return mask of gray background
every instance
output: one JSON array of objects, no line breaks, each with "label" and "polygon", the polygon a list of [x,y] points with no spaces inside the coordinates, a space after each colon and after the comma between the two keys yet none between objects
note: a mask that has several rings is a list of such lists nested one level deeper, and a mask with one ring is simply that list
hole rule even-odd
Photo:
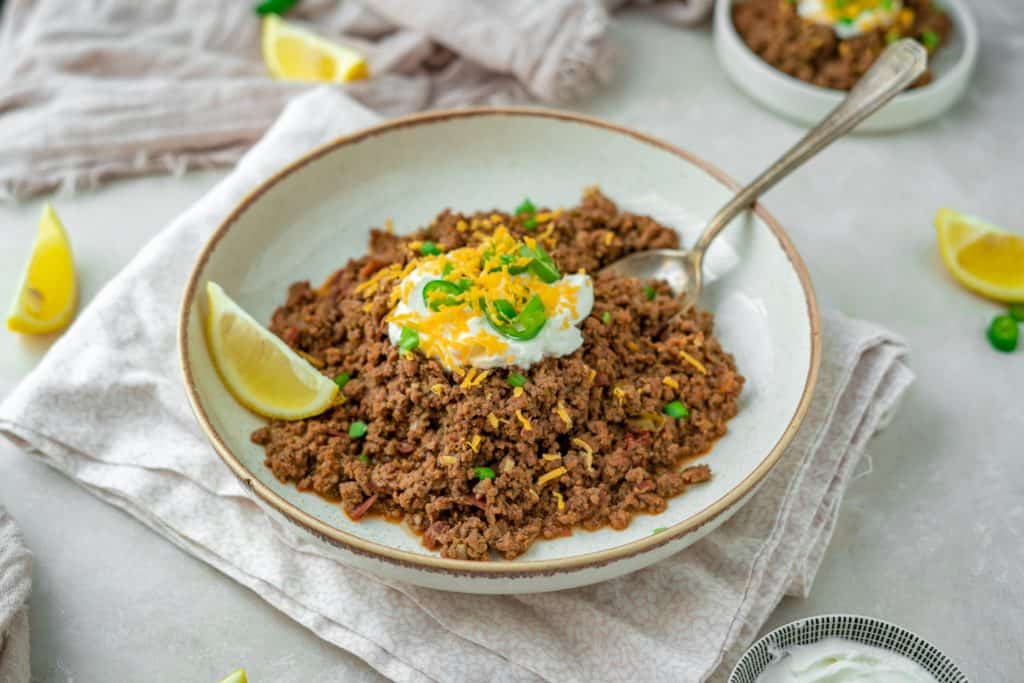
[{"label": "gray background", "polygon": [[[975,682],[1024,679],[1024,353],[1001,355],[989,348],[983,330],[998,307],[959,289],[946,274],[936,249],[932,218],[938,206],[952,206],[1024,232],[1024,152],[1019,123],[1024,113],[1024,13],[1016,0],[975,2],[984,48],[969,94],[947,117],[909,132],[843,140],[771,193],[764,203],[782,221],[805,259],[822,304],[883,323],[909,339],[918,376],[893,425],[870,445],[872,471],[851,484],[830,549],[808,600],[785,600],[768,627],[803,616],[836,611],[880,616],[918,631],[956,659]],[[246,666],[252,681],[380,680],[362,662],[323,642],[220,574],[157,537],[128,516],[92,498],[69,481],[3,442],[0,446],[0,499],[18,520],[36,557],[31,615],[34,675],[41,681],[215,681],[236,667]],[[714,57],[709,32],[673,30],[643,16],[626,15],[612,31],[626,58],[610,88],[577,109],[665,138],[712,161],[739,180],[748,180],[800,135],[801,129],[756,107],[726,80]],[[124,181],[94,193],[52,200],[72,235],[85,303],[162,227],[222,178],[222,172]],[[34,233],[40,202],[0,208],[0,301],[10,297]],[[49,342],[0,333],[0,397],[10,391],[44,353]]]}]

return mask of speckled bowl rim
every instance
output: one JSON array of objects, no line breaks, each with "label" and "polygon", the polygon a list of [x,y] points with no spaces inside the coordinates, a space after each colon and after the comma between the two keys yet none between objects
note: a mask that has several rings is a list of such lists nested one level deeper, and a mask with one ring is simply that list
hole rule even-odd
[{"label": "speckled bowl rim", "polygon": [[[953,659],[930,641],[907,628],[883,619],[861,615],[842,613],[822,614],[795,620],[774,629],[755,641],[740,657],[730,673],[727,683],[739,683],[741,674],[740,670],[748,658],[753,656],[758,648],[776,639],[784,631],[811,622],[831,620],[848,620],[887,629],[910,639],[930,649],[936,657],[956,677],[956,683],[969,683],[969,679]],[[903,656],[923,666],[922,662],[910,655]],[[822,636],[819,640],[830,637],[845,637],[832,633]],[[756,674],[755,678],[764,672],[763,669]],[[884,649],[890,649],[876,645]]]},{"label": "speckled bowl rim", "polygon": [[190,314],[207,262],[223,238],[249,206],[286,177],[323,156],[361,141],[407,128],[481,117],[533,117],[590,126],[613,134],[631,136],[635,141],[666,151],[695,166],[732,191],[739,189],[738,183],[706,161],[678,147],[626,127],[574,113],[530,107],[480,108],[443,110],[397,118],[323,144],[282,168],[250,192],[226,217],[204,245],[189,276],[182,299],[178,323],[178,351],[187,397],[200,427],[228,468],[264,503],[302,529],[329,544],[349,552],[406,567],[457,576],[504,579],[546,576],[598,567],[654,550],[705,526],[737,505],[764,479],[793,439],[807,412],[819,372],[821,352],[820,315],[807,268],[789,238],[776,219],[758,204],[753,211],[772,231],[798,277],[804,293],[810,327],[810,362],[804,388],[795,412],[777,443],[746,478],[704,510],[655,535],[603,550],[557,559],[535,560],[497,560],[482,562],[425,555],[398,549],[364,539],[330,525],[289,502],[256,478],[232,451],[214,427],[199,398],[187,343]]},{"label": "speckled bowl rim", "polygon": [[[972,69],[976,63],[979,46],[978,30],[976,21],[967,4],[959,0],[940,0],[955,9],[955,24],[963,33],[963,53],[953,67],[947,72],[927,85],[897,95],[894,100],[902,103],[917,104],[929,97],[938,89],[947,87],[947,83],[952,83]],[[730,10],[734,5],[744,0],[727,0],[722,4],[727,8],[720,10],[716,7],[716,12],[722,12],[725,18],[721,23],[721,29],[729,32],[731,39],[735,39],[748,56],[757,62],[755,67],[759,77],[773,81],[782,86],[792,88],[817,97],[826,97],[833,101],[836,106],[846,97],[847,91],[824,87],[812,84],[790,75],[773,66],[752,50],[739,34],[732,19]]]}]

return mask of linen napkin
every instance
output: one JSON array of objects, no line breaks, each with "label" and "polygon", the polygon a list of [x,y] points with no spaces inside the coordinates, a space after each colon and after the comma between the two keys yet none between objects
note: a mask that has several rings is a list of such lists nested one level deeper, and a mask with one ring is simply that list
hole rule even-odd
[{"label": "linen napkin", "polygon": [[6,509],[0,506],[0,680],[4,683],[28,683],[30,679],[28,602],[31,586],[31,556],[24,546],[20,532]]},{"label": "linen napkin", "polygon": [[515,596],[467,596],[387,583],[333,561],[287,530],[274,528],[213,452],[192,417],[181,386],[174,330],[180,292],[204,239],[252,186],[310,147],[370,122],[375,116],[334,89],[322,88],[294,100],[262,141],[251,150],[225,180],[148,244],[96,297],[37,367],[0,407],[0,431],[101,498],[130,513],[174,543],[260,594],[265,600],[327,640],[358,655],[383,674],[399,681],[667,680],[693,681],[722,676],[785,593],[806,596],[830,537],[843,493],[870,437],[885,424],[912,375],[903,362],[906,349],[900,340],[875,326],[828,312],[823,319],[823,359],[817,391],[803,426],[758,493],[733,519],[694,546],[648,569],[598,585],[551,594]]},{"label": "linen napkin", "polygon": [[[214,2],[207,0],[98,0],[70,3],[63,0],[8,0],[0,30],[0,114],[0,199],[21,198],[60,187],[67,190],[90,188],[110,178],[232,164],[268,128],[288,99],[309,85],[270,79],[260,54],[260,23],[248,1]],[[614,54],[607,36],[608,12],[600,0],[344,0],[304,0],[288,18],[324,36],[351,44],[367,56],[373,78],[343,86],[344,91],[384,116],[474,104],[498,104],[535,98],[556,104],[584,95],[609,78]],[[633,0],[672,22],[689,25],[706,17],[713,0]],[[631,0],[605,0],[617,10]]]}]

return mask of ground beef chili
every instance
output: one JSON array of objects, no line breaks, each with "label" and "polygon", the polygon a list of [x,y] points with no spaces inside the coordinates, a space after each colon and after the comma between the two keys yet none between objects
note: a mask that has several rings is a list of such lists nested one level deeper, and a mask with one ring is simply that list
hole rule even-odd
[{"label": "ground beef chili", "polygon": [[[796,3],[785,0],[744,0],[732,6],[732,18],[737,31],[749,47],[768,63],[787,74],[822,87],[848,91],[871,66],[889,42],[905,37],[917,38],[933,53],[948,42],[952,27],[949,16],[931,0],[904,0],[903,9],[894,25],[885,29],[880,28],[848,39],[839,39],[831,26],[816,23],[799,16]],[[931,81],[930,69],[912,87],[918,87]]]},{"label": "ground beef chili", "polygon": [[[624,529],[635,514],[665,511],[666,500],[711,477],[707,464],[685,466],[686,460],[709,450],[735,412],[744,380],[713,334],[711,314],[698,310],[677,318],[681,307],[663,283],[647,283],[595,273],[614,260],[640,249],[678,246],[677,234],[648,217],[622,212],[597,190],[591,190],[578,207],[562,210],[553,221],[528,231],[529,217],[495,212],[464,215],[445,210],[427,227],[405,238],[383,230],[372,230],[369,255],[349,262],[317,289],[302,281],[291,286],[286,303],[274,313],[270,329],[332,377],[350,372],[342,391],[344,402],[315,417],[292,422],[274,421],[252,434],[253,441],[265,447],[267,465],[278,478],[339,502],[353,519],[372,513],[405,522],[422,535],[424,545],[446,557],[483,560],[495,554],[514,559],[538,539],[569,535],[574,527]],[[493,369],[482,384],[463,389],[459,378],[416,351],[403,356],[388,340],[384,318],[389,311],[389,285],[368,296],[355,287],[384,266],[416,258],[408,242],[429,239],[447,251],[480,241],[497,221],[518,237],[529,234],[544,242],[563,273],[583,269],[594,275],[595,306],[581,325],[584,344],[569,356],[545,359],[529,368]],[[675,420],[662,412],[671,401],[683,402],[689,416]],[[364,437],[350,438],[348,426],[359,419],[369,426]],[[528,378],[519,390],[507,381],[512,371]],[[537,485],[546,473],[553,479]]]}]

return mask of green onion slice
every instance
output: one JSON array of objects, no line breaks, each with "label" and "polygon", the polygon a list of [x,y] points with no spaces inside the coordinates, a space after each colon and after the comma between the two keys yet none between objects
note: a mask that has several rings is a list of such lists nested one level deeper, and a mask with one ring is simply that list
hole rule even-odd
[{"label": "green onion slice", "polygon": [[664,407],[665,414],[675,419],[679,419],[687,417],[689,413],[688,409],[679,401],[677,400],[669,403]]},{"label": "green onion slice", "polygon": [[474,467],[474,473],[477,478],[482,480],[485,479],[493,479],[496,475],[493,469],[486,467]]}]

